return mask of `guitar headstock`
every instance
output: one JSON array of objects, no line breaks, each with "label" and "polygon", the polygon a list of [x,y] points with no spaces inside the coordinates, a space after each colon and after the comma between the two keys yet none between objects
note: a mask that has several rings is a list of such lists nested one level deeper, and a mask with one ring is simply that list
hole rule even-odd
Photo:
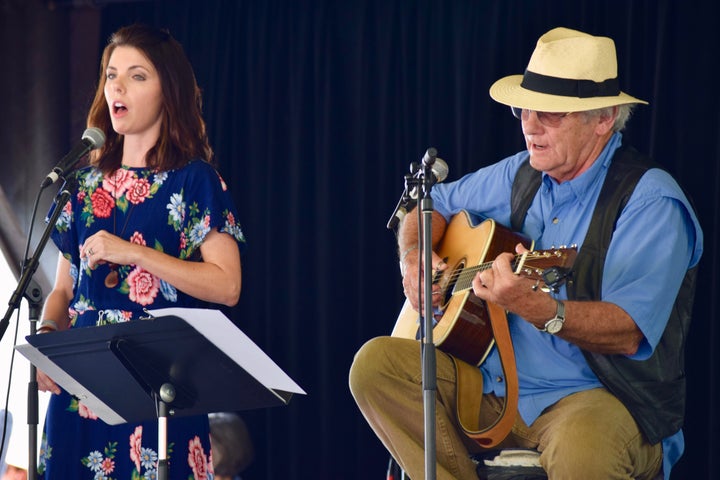
[{"label": "guitar headstock", "polygon": [[573,246],[567,247],[563,246],[546,250],[537,250],[517,255],[515,262],[515,273],[535,280],[543,281],[542,275],[545,270],[554,267],[558,267],[562,269],[570,269],[574,263],[577,255],[577,246]]}]

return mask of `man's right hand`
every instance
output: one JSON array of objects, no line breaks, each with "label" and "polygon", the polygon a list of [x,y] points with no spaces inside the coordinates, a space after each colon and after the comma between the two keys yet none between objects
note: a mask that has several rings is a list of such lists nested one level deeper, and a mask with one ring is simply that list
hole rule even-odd
[{"label": "man's right hand", "polygon": [[[422,306],[418,303],[418,299],[423,297],[424,291],[422,287],[422,280],[424,277],[424,270],[418,271],[419,265],[424,264],[420,249],[416,248],[408,253],[402,261],[401,270],[403,274],[403,283],[404,293],[406,297],[417,312],[422,312]],[[439,272],[443,272],[447,269],[447,265],[439,255],[433,251],[432,254],[432,266],[433,272],[432,277],[435,278]],[[439,307],[442,301],[441,282],[435,282],[432,286],[432,303],[433,307]]]}]

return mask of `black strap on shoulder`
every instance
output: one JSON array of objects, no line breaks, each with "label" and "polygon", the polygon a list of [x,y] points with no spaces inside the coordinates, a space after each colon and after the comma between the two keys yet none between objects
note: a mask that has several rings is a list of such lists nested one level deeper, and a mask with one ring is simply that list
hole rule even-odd
[{"label": "black strap on shoulder", "polygon": [[601,190],[586,236],[574,265],[572,278],[568,282],[568,299],[589,300],[599,300],[602,294],[601,289],[605,259],[618,219],[641,177],[651,168],[662,168],[630,146],[622,146],[616,151]]},{"label": "black strap on shoulder", "polygon": [[511,226],[514,231],[521,231],[527,212],[542,182],[542,173],[531,166],[529,159],[522,163],[517,173],[513,183],[511,195]]}]

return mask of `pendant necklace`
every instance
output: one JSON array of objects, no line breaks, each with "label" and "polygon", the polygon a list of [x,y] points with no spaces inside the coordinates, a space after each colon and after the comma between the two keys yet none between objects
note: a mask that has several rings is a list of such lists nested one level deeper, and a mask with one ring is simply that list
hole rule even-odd
[{"label": "pendant necklace", "polygon": [[[104,285],[108,288],[115,288],[119,283],[118,265],[113,263],[108,263],[108,267],[110,268],[110,272],[106,276],[104,280]],[[118,206],[117,187],[117,181],[118,175],[116,170],[115,177],[115,190],[114,194],[115,200],[115,207],[113,211],[113,235],[116,235],[116,223]],[[135,204],[133,203],[125,218],[125,222],[121,231],[117,236],[122,238],[133,210],[134,210]]]}]

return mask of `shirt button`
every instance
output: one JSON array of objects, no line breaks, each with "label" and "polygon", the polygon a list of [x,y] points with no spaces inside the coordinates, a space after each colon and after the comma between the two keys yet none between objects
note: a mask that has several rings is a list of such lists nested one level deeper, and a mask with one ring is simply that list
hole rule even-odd
[{"label": "shirt button", "polygon": [[503,378],[502,376],[497,376],[495,380],[496,380],[497,383],[502,383],[504,379]]},{"label": "shirt button", "polygon": [[559,219],[556,217],[555,216],[552,220],[553,225],[554,224],[558,224],[559,223]]}]

